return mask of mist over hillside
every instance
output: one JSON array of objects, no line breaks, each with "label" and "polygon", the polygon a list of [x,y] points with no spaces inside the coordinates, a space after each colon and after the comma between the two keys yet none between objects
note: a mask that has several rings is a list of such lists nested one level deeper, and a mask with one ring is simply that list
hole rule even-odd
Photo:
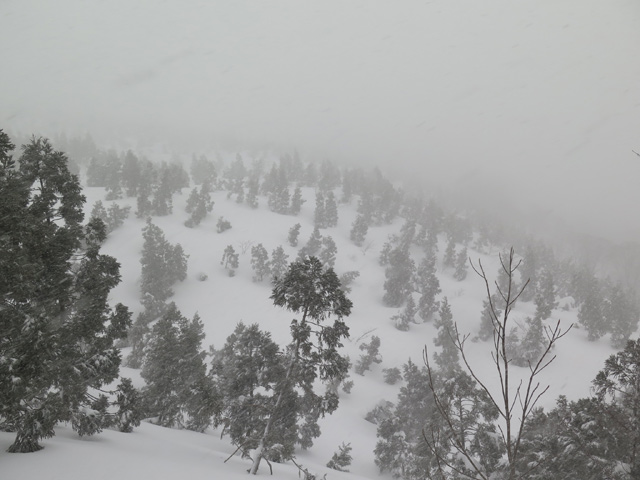
[{"label": "mist over hillside", "polygon": [[640,5],[634,0],[570,0],[550,2],[488,0],[268,2],[207,0],[167,1],[6,0],[0,4],[0,59],[5,79],[0,94],[0,475],[3,479],[84,478],[246,478],[247,473],[294,480],[382,479],[631,479],[640,477],[640,228],[635,211],[640,199],[640,63],[634,61],[640,41]]}]

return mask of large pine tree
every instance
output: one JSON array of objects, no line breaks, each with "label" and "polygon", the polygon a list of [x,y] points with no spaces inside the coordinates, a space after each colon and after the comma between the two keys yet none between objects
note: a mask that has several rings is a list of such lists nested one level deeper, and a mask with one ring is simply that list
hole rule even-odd
[{"label": "large pine tree", "polygon": [[121,357],[113,342],[123,337],[130,320],[129,311],[122,305],[111,308],[107,301],[108,293],[120,280],[118,263],[111,257],[99,253],[100,242],[105,239],[105,226],[101,220],[94,220],[86,228],[82,226],[84,197],[77,177],[69,173],[66,155],[54,149],[46,139],[34,138],[23,148],[18,169],[10,154],[13,147],[7,135],[0,131],[0,269],[0,292],[2,304],[0,314],[0,416],[8,427],[16,432],[16,442],[9,447],[9,452],[29,452],[41,449],[39,439],[53,436],[56,422],[69,420],[89,403],[88,388],[99,388],[117,377]]}]

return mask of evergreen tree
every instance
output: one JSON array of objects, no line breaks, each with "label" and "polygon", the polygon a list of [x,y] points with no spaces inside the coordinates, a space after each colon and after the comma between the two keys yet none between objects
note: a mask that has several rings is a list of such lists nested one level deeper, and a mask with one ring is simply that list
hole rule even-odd
[{"label": "evergreen tree", "polygon": [[302,260],[307,257],[316,256],[320,251],[322,247],[322,235],[321,235],[318,227],[315,227],[309,239],[303,248],[300,249],[298,253],[298,259]]},{"label": "evergreen tree", "polygon": [[597,398],[600,402],[601,410],[604,414],[600,423],[613,424],[616,428],[616,438],[627,441],[618,445],[616,451],[609,451],[609,460],[613,462],[617,461],[624,462],[629,478],[634,479],[640,477],[640,340],[628,340],[625,349],[609,357],[605,362],[604,369],[600,371],[593,382]]},{"label": "evergreen tree", "polygon": [[253,280],[257,282],[262,282],[265,277],[270,278],[271,273],[269,256],[267,251],[261,243],[251,248],[251,265],[254,272]]},{"label": "evergreen tree", "polygon": [[413,261],[410,257],[407,249],[395,248],[389,253],[389,265],[385,270],[385,278],[384,287],[385,293],[383,297],[383,301],[387,306],[398,307],[404,303],[412,290],[412,280],[415,269],[415,265]]},{"label": "evergreen tree", "polygon": [[[300,319],[294,319],[291,324],[292,341],[287,348],[285,363],[286,372],[278,386],[276,403],[270,412],[260,441],[254,453],[251,473],[256,474],[261,460],[269,449],[271,441],[278,441],[271,436],[280,416],[285,412],[289,415],[294,415],[303,422],[298,428],[298,440],[305,449],[312,445],[312,438],[319,435],[318,417],[332,412],[338,407],[338,396],[329,391],[323,396],[317,394],[313,387],[315,380],[328,381],[346,378],[349,362],[337,351],[342,345],[342,339],[348,336],[349,330],[342,318],[350,314],[352,305],[340,287],[339,279],[331,268],[325,269],[317,258],[311,257],[302,261],[292,263],[284,276],[275,281],[272,296],[275,305],[302,315]],[[335,316],[332,326],[323,324]]]},{"label": "evergreen tree", "polygon": [[316,190],[316,205],[314,213],[314,225],[317,229],[326,228],[328,225],[326,211],[325,202],[325,198],[324,194],[322,190]]},{"label": "evergreen tree", "polygon": [[271,267],[272,281],[273,281],[282,277],[286,271],[288,264],[288,256],[285,252],[282,246],[278,246],[277,248],[272,251],[271,260]]},{"label": "evergreen tree", "polygon": [[513,364],[525,367],[536,363],[542,354],[545,347],[545,335],[544,328],[541,317],[535,316],[532,318],[527,318],[527,329],[521,341],[517,346],[517,352],[513,357]]},{"label": "evergreen tree", "polygon": [[300,213],[302,205],[307,201],[302,198],[302,193],[300,187],[296,187],[292,196],[291,195],[290,210],[290,215],[297,215]]},{"label": "evergreen tree", "polygon": [[381,342],[379,337],[374,335],[369,343],[361,343],[358,348],[364,352],[356,363],[354,369],[357,374],[364,375],[365,371],[369,370],[373,363],[379,364],[382,362],[382,358],[379,352],[379,349]]},{"label": "evergreen tree", "polygon": [[148,296],[157,301],[164,301],[173,295],[172,285],[178,281],[182,281],[186,278],[187,268],[187,257],[184,253],[180,244],[172,245],[166,240],[162,230],[148,220],[143,232],[144,241],[142,255],[140,262],[142,266],[141,289],[143,297]]},{"label": "evergreen tree", "polygon": [[[483,308],[481,313],[479,334],[479,338],[484,341],[492,338],[494,329],[493,325],[495,320],[491,306],[489,300],[483,300]],[[501,310],[496,310],[496,316],[500,316]]]},{"label": "evergreen tree", "polygon": [[334,267],[337,253],[337,247],[331,236],[327,236],[322,238],[322,248],[318,256],[323,265],[333,268]]},{"label": "evergreen tree", "polygon": [[620,348],[624,346],[632,333],[636,331],[640,315],[638,311],[638,307],[633,304],[620,284],[610,284],[607,289],[605,300],[602,309],[605,320],[611,332],[611,343],[613,347]]},{"label": "evergreen tree", "polygon": [[195,198],[193,198],[193,192],[197,192],[195,188],[188,200],[187,205],[187,213],[191,213],[190,218],[185,222],[185,226],[191,228],[200,224],[203,219],[212,211],[214,204],[210,194],[211,186],[207,183],[203,183],[200,188],[200,192],[195,194]]},{"label": "evergreen tree", "polygon": [[124,222],[125,219],[129,217],[130,207],[128,206],[124,207],[120,207],[117,203],[113,202],[108,210],[107,217],[105,222],[106,226],[106,233],[108,234],[120,227]]},{"label": "evergreen tree", "polygon": [[345,444],[344,441],[339,447],[339,451],[333,454],[331,460],[327,463],[327,467],[338,471],[345,472],[350,472],[346,467],[350,466],[352,459],[351,452],[352,448],[349,443]]},{"label": "evergreen tree", "polygon": [[324,211],[324,218],[326,227],[333,227],[337,226],[338,220],[338,210],[336,200],[333,191],[329,191],[326,196],[325,200]]},{"label": "evergreen tree", "polygon": [[534,299],[536,307],[535,317],[541,320],[545,320],[550,317],[552,312],[558,305],[556,298],[555,287],[552,274],[549,269],[543,269],[540,275]]},{"label": "evergreen tree", "polygon": [[359,214],[353,224],[350,233],[350,238],[353,243],[358,246],[362,246],[366,238],[369,226],[368,223],[363,215]]},{"label": "evergreen tree", "polygon": [[239,266],[239,255],[235,251],[232,245],[228,245],[225,249],[220,263],[228,272],[228,276],[232,277],[235,275],[235,271]]},{"label": "evergreen tree", "polygon": [[454,373],[452,369],[459,369],[458,363],[459,361],[459,353],[456,347],[453,339],[455,335],[455,327],[453,321],[453,317],[447,297],[444,298],[440,306],[438,317],[434,320],[434,325],[438,330],[437,336],[434,339],[434,343],[437,347],[441,347],[441,352],[434,353],[434,361],[439,370],[447,376],[451,377]]},{"label": "evergreen tree", "polygon": [[143,417],[142,404],[142,399],[139,391],[133,385],[131,379],[127,378],[123,378],[117,388],[116,399],[114,404],[117,408],[115,415],[115,425],[121,433],[129,433],[133,431],[133,428],[139,426]]},{"label": "evergreen tree", "polygon": [[454,238],[449,235],[447,245],[444,256],[443,263],[444,267],[451,267],[451,268],[455,267],[456,258],[455,247],[456,244]]},{"label": "evergreen tree", "polygon": [[436,274],[436,269],[435,256],[431,255],[427,255],[421,262],[417,270],[416,279],[417,289],[421,294],[418,305],[418,312],[423,321],[428,321],[434,313],[438,310],[439,306],[436,297],[441,291],[439,280]]},{"label": "evergreen tree", "polygon": [[609,330],[609,325],[607,325],[605,317],[602,311],[603,303],[603,298],[602,291],[596,277],[591,277],[588,282],[585,294],[578,313],[578,319],[581,325],[585,327],[587,331],[589,340],[594,341],[606,334]]},{"label": "evergreen tree", "polygon": [[297,223],[289,230],[288,235],[288,239],[290,246],[295,247],[298,245],[298,240],[301,227],[300,223]]},{"label": "evergreen tree", "polygon": [[201,350],[201,343],[204,338],[202,323],[197,315],[191,320],[185,319],[172,301],[164,314],[154,325],[147,340],[141,376],[147,382],[143,392],[148,415],[154,418],[154,422],[164,427],[186,427],[191,413],[187,407],[190,397],[198,384],[206,381],[205,352]]},{"label": "evergreen tree", "polygon": [[136,197],[138,192],[137,192],[141,179],[141,169],[139,159],[128,149],[124,157],[122,168],[122,183],[127,197]]},{"label": "evergreen tree", "polygon": [[190,170],[191,177],[195,185],[199,185],[203,183],[209,183],[214,186],[217,174],[215,164],[203,155],[198,158],[194,156],[191,163]]},{"label": "evergreen tree", "polygon": [[[211,375],[215,382],[223,407],[218,421],[224,426],[223,432],[230,436],[233,444],[241,450],[243,456],[248,456],[250,451],[257,448],[262,434],[265,428],[269,412],[273,410],[276,400],[275,394],[278,384],[285,373],[280,350],[268,332],[261,331],[256,323],[246,327],[241,321],[227,339],[222,349],[214,352]],[[275,426],[274,439],[269,439],[269,445],[276,447],[278,441],[286,439],[283,445],[287,456],[292,455],[295,435],[287,435],[287,429],[291,429],[295,417],[283,418],[285,422]],[[273,461],[278,454],[274,452],[266,452],[266,458]]]},{"label": "evergreen tree", "polygon": [[216,225],[216,229],[217,233],[223,233],[223,232],[232,228],[231,223],[223,217],[221,215],[218,220]]},{"label": "evergreen tree", "polygon": [[395,326],[398,330],[405,331],[409,330],[410,324],[415,322],[415,317],[418,311],[414,300],[412,295],[409,295],[407,299],[406,304],[402,312],[397,315],[395,315],[390,319],[394,322]]},{"label": "evergreen tree", "polygon": [[467,248],[463,247],[457,254],[454,266],[455,270],[453,276],[458,281],[463,281],[467,277],[468,267],[468,257]]},{"label": "evergreen tree", "polygon": [[255,209],[259,207],[258,198],[260,184],[258,175],[253,174],[248,178],[246,202],[251,208]]},{"label": "evergreen tree", "polygon": [[86,229],[82,227],[84,197],[77,177],[68,171],[66,155],[53,149],[48,140],[33,137],[23,148],[18,169],[10,153],[14,147],[7,135],[0,130],[0,269],[0,293],[4,308],[0,308],[0,384],[0,415],[6,427],[16,433],[16,440],[9,448],[9,452],[31,452],[41,449],[40,439],[53,436],[56,422],[73,420],[85,408],[98,407],[89,394],[89,388],[99,388],[117,378],[121,355],[113,344],[124,335],[131,318],[127,308],[119,304],[113,310],[108,303],[109,291],[120,282],[119,265],[114,258],[99,253],[99,248],[106,235],[103,222],[94,218]]}]

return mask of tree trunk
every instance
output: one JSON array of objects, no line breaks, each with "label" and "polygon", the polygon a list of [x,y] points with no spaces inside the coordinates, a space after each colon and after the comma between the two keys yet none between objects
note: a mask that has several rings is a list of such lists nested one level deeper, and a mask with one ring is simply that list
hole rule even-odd
[{"label": "tree trunk", "polygon": [[261,439],[254,455],[252,466],[249,473],[256,476],[261,461],[263,457],[266,444],[266,440],[270,432],[272,426],[275,413],[279,411],[286,390],[291,378],[294,367],[298,359],[298,351],[300,347],[300,340],[298,340],[294,349],[287,372],[275,405],[268,419]]},{"label": "tree trunk", "polygon": [[38,440],[38,436],[34,435],[30,432],[24,432],[19,430],[16,435],[16,439],[14,443],[7,449],[7,452],[12,453],[28,453],[38,451],[44,448],[43,446],[39,445]]}]

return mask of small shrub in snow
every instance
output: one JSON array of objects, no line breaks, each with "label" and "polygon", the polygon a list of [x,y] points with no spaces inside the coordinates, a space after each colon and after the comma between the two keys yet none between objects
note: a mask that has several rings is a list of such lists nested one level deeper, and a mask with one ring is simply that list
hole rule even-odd
[{"label": "small shrub in snow", "polygon": [[232,228],[231,223],[227,220],[224,219],[224,217],[219,217],[216,227],[217,233],[221,233],[231,228]]},{"label": "small shrub in snow", "polygon": [[339,447],[339,451],[334,453],[331,459],[327,464],[326,467],[339,471],[346,472],[350,471],[345,467],[351,466],[352,457],[350,453],[352,449],[349,442],[347,445],[343,442]]},{"label": "small shrub in snow", "polygon": [[396,384],[398,381],[402,380],[402,375],[401,370],[395,367],[391,367],[393,368],[383,369],[385,383],[392,385]]}]

